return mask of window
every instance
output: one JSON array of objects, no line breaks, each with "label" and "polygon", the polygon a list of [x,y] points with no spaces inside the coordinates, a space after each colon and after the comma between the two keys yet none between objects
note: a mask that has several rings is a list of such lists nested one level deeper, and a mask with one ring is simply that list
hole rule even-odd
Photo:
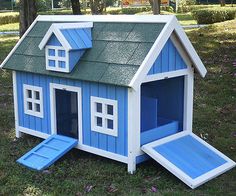
[{"label": "window", "polygon": [[67,52],[63,47],[59,46],[46,46],[46,66],[47,70],[59,71],[64,72],[69,72],[69,67],[67,62],[68,56]]},{"label": "window", "polygon": [[43,101],[42,88],[40,87],[29,85],[24,84],[23,88],[24,92],[24,110],[25,114],[32,115],[38,117],[43,118]]},{"label": "window", "polygon": [[118,134],[118,124],[117,105],[117,101],[115,100],[101,98],[92,96],[91,99],[91,127],[92,131],[94,131],[110,135],[115,136],[119,135]]}]

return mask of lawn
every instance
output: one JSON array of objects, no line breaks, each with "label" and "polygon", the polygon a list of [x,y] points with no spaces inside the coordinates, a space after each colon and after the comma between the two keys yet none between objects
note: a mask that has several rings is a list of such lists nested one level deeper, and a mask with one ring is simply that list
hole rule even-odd
[{"label": "lawn", "polygon": [[0,25],[0,32],[9,31],[19,31],[19,23],[10,23],[8,24]]},{"label": "lawn", "polygon": [[[154,161],[151,160],[138,166],[137,171],[134,175],[128,175],[126,165],[77,150],[73,150],[44,172],[37,172],[29,170],[19,165],[14,161],[18,158],[41,141],[41,140],[31,136],[19,139],[15,139],[14,134],[14,124],[12,98],[11,75],[9,71],[0,71],[0,163],[0,195],[83,195],[87,193],[91,195],[105,195],[109,194],[122,195],[138,195],[142,194],[171,195],[235,195],[236,189],[236,169],[232,170],[209,182],[195,190],[192,190]],[[204,80],[196,73],[195,82],[194,111],[194,132],[201,137],[234,160],[236,160],[236,77],[236,67],[232,65],[236,63],[236,20],[209,26],[201,29],[192,30],[188,30],[188,35],[202,58],[209,72]],[[0,36],[0,63],[17,41],[17,37],[13,36]]]}]

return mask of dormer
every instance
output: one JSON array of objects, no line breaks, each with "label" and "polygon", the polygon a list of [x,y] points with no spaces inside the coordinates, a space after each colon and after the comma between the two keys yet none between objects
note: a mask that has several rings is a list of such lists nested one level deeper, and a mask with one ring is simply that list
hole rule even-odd
[{"label": "dormer", "polygon": [[83,22],[79,23],[56,23],[52,24],[43,38],[39,45],[40,50],[45,50],[46,69],[52,71],[64,72],[68,73],[71,72],[74,67],[84,53],[86,49],[92,48],[92,40],[91,29],[93,26],[93,22]]}]

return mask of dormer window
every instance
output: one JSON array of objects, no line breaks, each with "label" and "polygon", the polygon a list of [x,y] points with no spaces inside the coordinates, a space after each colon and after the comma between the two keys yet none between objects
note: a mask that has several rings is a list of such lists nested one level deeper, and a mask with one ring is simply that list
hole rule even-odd
[{"label": "dormer window", "polygon": [[45,50],[46,70],[70,73],[73,69],[76,64],[77,64],[84,53],[86,49],[92,48],[92,36],[91,29],[93,26],[93,22],[81,22],[79,23],[56,23],[52,24],[43,38],[39,45],[40,50],[46,49]]},{"label": "dormer window", "polygon": [[69,72],[68,54],[68,53],[63,47],[59,46],[46,46],[45,50],[46,62],[46,68],[47,70],[58,71],[65,72]]}]

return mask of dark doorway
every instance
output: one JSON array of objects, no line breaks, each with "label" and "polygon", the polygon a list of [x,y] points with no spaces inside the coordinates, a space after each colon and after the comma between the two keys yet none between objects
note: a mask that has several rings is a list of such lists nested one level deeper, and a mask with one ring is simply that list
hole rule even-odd
[{"label": "dark doorway", "polygon": [[56,89],[55,91],[56,99],[56,118],[57,130],[57,134],[67,136],[78,139],[78,97],[76,92],[74,92],[63,90]]}]

